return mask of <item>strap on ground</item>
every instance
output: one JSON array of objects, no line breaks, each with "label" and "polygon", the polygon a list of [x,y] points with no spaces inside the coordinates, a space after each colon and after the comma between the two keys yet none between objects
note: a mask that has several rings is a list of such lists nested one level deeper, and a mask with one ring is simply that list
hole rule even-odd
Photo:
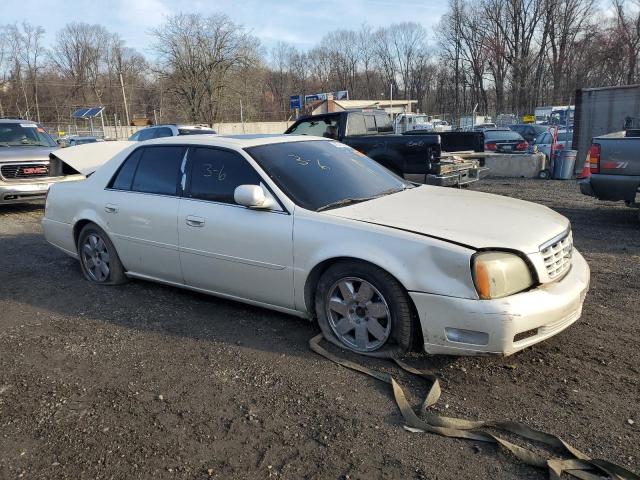
[{"label": "strap on ground", "polygon": [[[395,362],[399,367],[407,372],[418,376],[430,382],[431,386],[422,404],[419,417],[408,402],[402,388],[391,375],[371,369],[363,365],[339,357],[323,348],[320,344],[324,337],[320,334],[309,340],[310,350],[341,366],[367,375],[391,385],[396,403],[405,422],[404,428],[410,432],[431,433],[447,437],[478,441],[496,444],[512,453],[516,458],[533,467],[549,469],[550,480],[559,480],[563,473],[582,480],[600,480],[604,477],[613,480],[640,480],[639,476],[621,466],[603,460],[591,459],[585,454],[567,443],[558,436],[533,429],[521,423],[506,421],[471,421],[463,419],[442,416],[428,411],[438,400],[441,394],[438,378],[432,373],[414,368],[397,358],[393,352],[383,356],[376,354],[376,358],[387,358]],[[568,458],[547,458],[529,449],[511,442],[487,430],[489,428],[494,431],[510,433],[528,440],[532,440],[562,451]],[[328,341],[342,347],[330,337]]]}]

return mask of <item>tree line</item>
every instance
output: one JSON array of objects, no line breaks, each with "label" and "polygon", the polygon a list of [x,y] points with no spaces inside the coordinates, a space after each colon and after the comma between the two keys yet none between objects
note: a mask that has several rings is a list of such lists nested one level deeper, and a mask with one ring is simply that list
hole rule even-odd
[{"label": "tree line", "polygon": [[388,99],[392,90],[394,98],[415,99],[421,111],[454,119],[476,110],[493,116],[500,113],[531,114],[536,106],[571,104],[577,88],[638,83],[638,60],[640,52],[640,0],[610,0],[603,5],[596,0],[449,0],[447,12],[431,32],[416,22],[405,22],[375,29],[365,24],[355,29],[330,31],[310,50],[282,41],[268,50],[249,31],[222,13],[206,17],[184,13],[169,17],[148,33],[151,54],[146,56],[127,46],[119,36],[102,26],[73,22],[61,28],[50,45],[43,44],[44,28],[27,22],[0,27],[0,116],[17,116],[51,124],[67,124],[74,108],[104,105],[107,123],[142,117],[161,122],[199,122],[285,120],[290,117],[289,95],[348,90],[351,99]]}]

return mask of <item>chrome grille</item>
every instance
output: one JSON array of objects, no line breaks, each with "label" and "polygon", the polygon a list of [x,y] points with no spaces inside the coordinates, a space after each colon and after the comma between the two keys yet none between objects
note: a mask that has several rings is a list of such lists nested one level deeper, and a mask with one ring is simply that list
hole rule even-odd
[{"label": "chrome grille", "polygon": [[8,180],[19,179],[24,179],[42,177],[49,177],[49,165],[45,163],[38,163],[36,164],[9,164],[0,166],[0,173],[4,179]]},{"label": "chrome grille", "polygon": [[568,271],[571,265],[571,261],[573,248],[572,234],[570,230],[558,238],[553,239],[540,247],[540,251],[542,255],[550,281],[558,278]]}]

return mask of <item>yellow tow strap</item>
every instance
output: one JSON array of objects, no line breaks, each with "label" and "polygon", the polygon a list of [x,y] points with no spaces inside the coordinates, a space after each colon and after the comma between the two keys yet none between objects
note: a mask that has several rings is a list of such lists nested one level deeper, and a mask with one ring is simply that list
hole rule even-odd
[{"label": "yellow tow strap", "polygon": [[[324,337],[320,334],[310,339],[309,344],[312,351],[341,366],[370,376],[391,385],[396,403],[405,422],[404,428],[411,432],[432,433],[447,437],[473,440],[496,444],[506,449],[525,464],[540,468],[548,468],[550,479],[559,480],[564,473],[583,480],[601,480],[605,474],[612,480],[640,480],[640,476],[620,466],[604,460],[592,459],[555,435],[535,430],[521,423],[505,421],[471,421],[463,419],[442,416],[428,411],[440,399],[441,391],[438,379],[434,374],[416,369],[400,360],[392,353],[377,357],[390,359],[405,371],[423,378],[431,383],[430,389],[422,404],[420,418],[409,404],[402,388],[391,375],[374,370],[354,362],[339,357],[324,349],[320,344]],[[486,428],[509,433],[559,449],[571,457],[567,459],[544,457],[527,448],[515,444],[485,430]],[[339,344],[329,339],[331,343]]]}]

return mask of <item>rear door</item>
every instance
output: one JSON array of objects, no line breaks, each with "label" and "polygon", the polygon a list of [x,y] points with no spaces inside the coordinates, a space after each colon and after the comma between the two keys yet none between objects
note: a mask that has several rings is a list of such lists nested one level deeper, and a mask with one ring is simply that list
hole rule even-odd
[{"label": "rear door", "polygon": [[179,201],[181,171],[184,167],[186,147],[180,146],[150,146],[138,148],[125,160],[105,191],[103,207],[109,233],[123,264],[128,271],[158,279],[179,283],[183,283],[178,250],[178,240],[177,217]]},{"label": "rear door", "polygon": [[293,308],[293,216],[279,207],[269,210],[252,209],[236,204],[233,197],[235,188],[244,184],[259,185],[264,182],[252,165],[237,151],[208,147],[198,147],[190,150],[185,194],[181,201],[178,216],[178,227],[180,236],[181,262],[186,284],[197,288],[287,308]]}]

